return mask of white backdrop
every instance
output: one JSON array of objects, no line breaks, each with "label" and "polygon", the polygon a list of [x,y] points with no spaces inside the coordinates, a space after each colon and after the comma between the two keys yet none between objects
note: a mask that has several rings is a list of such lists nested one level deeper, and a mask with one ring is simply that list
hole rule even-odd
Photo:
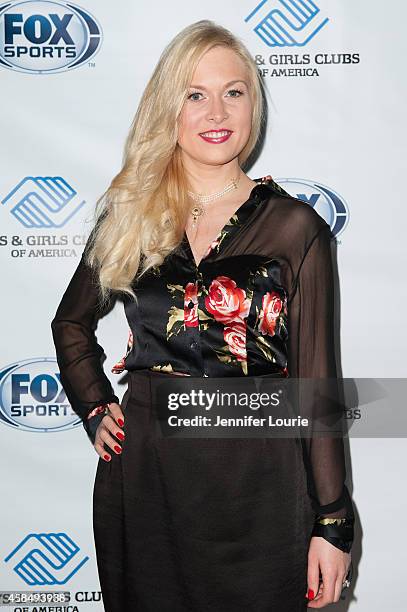
[{"label": "white backdrop", "polygon": [[[320,211],[333,224],[341,204],[346,222],[337,237],[341,298],[342,369],[344,377],[406,377],[404,305],[407,301],[405,277],[406,264],[404,186],[405,103],[406,3],[400,0],[383,3],[376,0],[265,0],[230,0],[133,2],[126,0],[114,5],[106,0],[84,0],[79,6],[94,18],[102,33],[91,32],[98,45],[97,53],[75,69],[59,66],[57,61],[25,56],[8,66],[0,64],[1,103],[0,250],[3,278],[1,307],[0,420],[2,438],[1,485],[0,590],[41,590],[41,581],[29,565],[36,548],[46,553],[41,564],[47,576],[44,591],[65,590],[71,592],[73,610],[102,612],[93,541],[91,507],[93,482],[98,458],[85,433],[60,396],[50,322],[77,263],[90,228],[93,205],[120,168],[124,141],[142,92],[163,47],[183,27],[199,19],[210,18],[237,33],[257,59],[268,92],[269,124],[265,146],[255,166],[247,173],[253,178],[269,174],[295,196],[319,197]],[[356,572],[351,602],[337,604],[336,609],[364,612],[405,610],[406,537],[402,523],[407,513],[406,495],[402,489],[406,448],[405,439],[349,439],[352,462],[348,469],[357,515],[357,538],[352,551]],[[97,336],[107,356],[104,366],[120,398],[125,393],[125,376],[111,374],[110,369],[125,353],[127,327],[121,302],[99,323]],[[46,17],[59,5],[62,14],[73,12],[63,2],[13,2],[8,14],[23,15],[23,21],[12,21],[17,29],[31,13]],[[52,194],[65,180],[63,211],[49,210],[47,215],[33,214],[47,176]],[[8,44],[27,48],[34,43],[23,33],[6,42],[4,5],[0,3],[0,43],[3,62]],[[69,558],[54,559],[45,546],[53,533],[72,544]],[[76,26],[71,32],[79,50],[86,29]],[[274,8],[287,15],[297,6],[296,30]],[[298,19],[307,8],[315,12],[300,28]],[[268,29],[255,29],[268,14]],[[279,45],[270,38],[272,18]],[[322,195],[321,186],[337,196]],[[7,610],[33,610],[16,606]],[[261,4],[255,15],[246,19]]]}]

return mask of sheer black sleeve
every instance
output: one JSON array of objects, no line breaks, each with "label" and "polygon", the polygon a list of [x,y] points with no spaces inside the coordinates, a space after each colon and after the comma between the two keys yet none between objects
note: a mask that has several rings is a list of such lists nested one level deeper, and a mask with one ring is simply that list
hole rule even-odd
[{"label": "sheer black sleeve", "polygon": [[[317,435],[308,428],[306,435],[301,436],[304,460],[307,475],[308,489],[314,510],[319,515],[325,517],[353,517],[353,506],[348,489],[345,483],[346,473],[343,438],[344,411],[341,399],[341,385],[337,377],[334,336],[334,283],[331,244],[332,235],[329,225],[324,223],[310,241],[300,264],[296,279],[294,292],[289,301],[289,318],[292,327],[291,340],[291,360],[298,379],[298,398],[300,415],[308,418],[312,428],[326,433]],[[310,379],[304,383],[300,379]]]},{"label": "sheer black sleeve", "polygon": [[115,395],[111,384],[104,372],[101,360],[104,350],[97,342],[95,332],[100,314],[99,305],[99,291],[96,275],[93,269],[85,264],[84,253],[63,295],[51,324],[52,332],[60,374],[61,383],[74,412],[81,418],[84,428],[93,443],[94,433],[90,427],[90,422],[97,418],[92,416],[88,423],[87,417],[94,408],[104,403],[113,402],[119,403],[119,398]]}]

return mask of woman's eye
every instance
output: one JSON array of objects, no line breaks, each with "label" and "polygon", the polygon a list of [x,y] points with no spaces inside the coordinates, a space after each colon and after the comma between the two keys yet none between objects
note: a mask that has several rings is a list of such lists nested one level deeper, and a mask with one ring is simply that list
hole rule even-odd
[{"label": "woman's eye", "polygon": [[240,97],[240,95],[243,95],[243,91],[236,89],[232,89],[231,91],[230,89],[228,93],[233,92],[239,94],[238,96],[231,96],[234,97]]},{"label": "woman's eye", "polygon": [[195,100],[197,99],[192,97],[195,96],[202,95],[198,92],[195,92],[191,93],[188,97],[188,99],[192,99]]}]

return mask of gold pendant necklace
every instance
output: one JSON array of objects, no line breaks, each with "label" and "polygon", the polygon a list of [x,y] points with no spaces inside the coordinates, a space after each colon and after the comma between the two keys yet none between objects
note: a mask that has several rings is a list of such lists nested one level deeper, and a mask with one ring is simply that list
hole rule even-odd
[{"label": "gold pendant necklace", "polygon": [[204,207],[199,204],[207,203],[211,202],[221,197],[227,193],[237,188],[237,185],[240,179],[240,174],[238,177],[231,180],[224,189],[216,193],[207,195],[199,194],[189,191],[187,191],[188,195],[195,201],[199,203],[195,204],[191,210],[192,218],[193,216],[192,228],[195,229],[197,224],[197,221],[202,215],[205,211]]}]

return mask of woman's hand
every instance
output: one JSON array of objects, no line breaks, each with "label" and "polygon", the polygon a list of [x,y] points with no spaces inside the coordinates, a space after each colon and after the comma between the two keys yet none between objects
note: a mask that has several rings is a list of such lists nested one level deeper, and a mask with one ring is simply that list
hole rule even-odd
[{"label": "woman's hand", "polygon": [[113,450],[116,454],[120,454],[122,450],[121,446],[117,443],[117,439],[124,440],[125,436],[124,432],[121,428],[124,424],[124,416],[119,404],[115,403],[110,403],[109,408],[109,413],[104,416],[96,431],[95,442],[94,447],[97,453],[106,461],[111,461],[111,455],[107,453],[103,445],[104,443]]},{"label": "woman's hand", "polygon": [[[351,553],[344,552],[320,536],[315,536],[311,538],[308,556],[308,569],[307,576],[308,588],[313,590],[315,597],[308,600],[307,608],[321,608],[331,603],[339,601],[343,583],[346,577],[351,561]],[[322,581],[319,588],[319,576],[320,570],[322,575]]]}]

